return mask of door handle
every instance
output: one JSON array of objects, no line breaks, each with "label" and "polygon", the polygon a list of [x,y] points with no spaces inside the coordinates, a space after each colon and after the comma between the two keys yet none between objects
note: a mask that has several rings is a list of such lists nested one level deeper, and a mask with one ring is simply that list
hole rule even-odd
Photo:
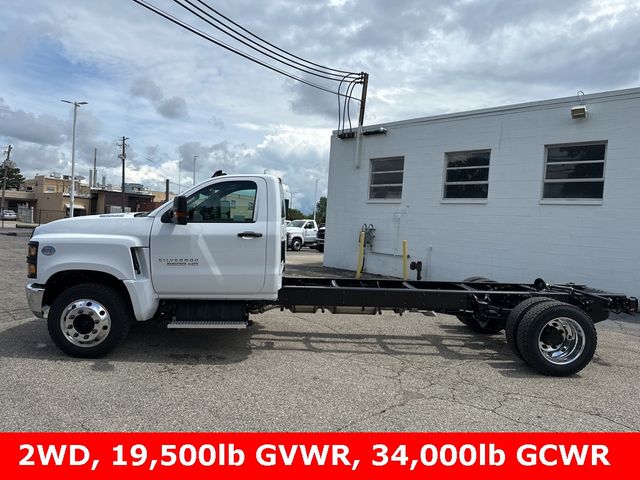
[{"label": "door handle", "polygon": [[263,236],[263,234],[261,233],[248,231],[246,232],[242,232],[237,234],[238,237],[243,238],[258,238]]}]

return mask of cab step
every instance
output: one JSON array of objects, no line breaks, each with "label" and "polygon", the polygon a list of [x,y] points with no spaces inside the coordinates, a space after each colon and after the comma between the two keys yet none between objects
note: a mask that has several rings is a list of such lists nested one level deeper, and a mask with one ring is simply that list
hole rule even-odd
[{"label": "cab step", "polygon": [[250,321],[239,321],[235,322],[231,321],[174,321],[166,326],[167,328],[176,329],[245,329],[250,325]]}]

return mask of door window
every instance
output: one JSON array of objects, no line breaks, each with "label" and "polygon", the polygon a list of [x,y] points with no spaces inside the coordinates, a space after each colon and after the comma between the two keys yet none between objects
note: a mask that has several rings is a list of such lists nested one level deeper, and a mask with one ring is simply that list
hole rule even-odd
[{"label": "door window", "polygon": [[230,181],[216,183],[203,188],[187,198],[188,222],[193,223],[245,223],[254,221],[255,205],[257,186],[254,181]]}]

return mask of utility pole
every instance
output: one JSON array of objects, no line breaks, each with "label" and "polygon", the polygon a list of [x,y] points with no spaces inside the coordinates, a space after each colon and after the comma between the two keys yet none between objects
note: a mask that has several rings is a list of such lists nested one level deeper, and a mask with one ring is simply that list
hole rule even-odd
[{"label": "utility pole", "polygon": [[5,197],[6,184],[7,174],[7,169],[11,166],[10,161],[10,157],[11,151],[13,147],[9,144],[6,150],[6,158],[3,163],[3,172],[2,193],[0,203],[0,210],[2,219],[1,220],[2,224],[2,228],[4,228],[4,213],[5,209],[4,205]]},{"label": "utility pole", "polygon": [[169,201],[170,191],[170,181],[171,180],[167,179],[165,181],[165,202],[167,202]]},{"label": "utility pole", "polygon": [[363,78],[363,85],[362,89],[360,106],[359,119],[359,128],[361,131],[364,121],[365,109],[368,86],[369,74],[365,72],[362,72]]},{"label": "utility pole", "polygon": [[126,205],[125,184],[125,169],[126,149],[129,145],[125,142],[130,138],[123,136],[121,143],[116,144],[121,148],[121,153],[119,157],[122,161],[122,211],[124,214]]},{"label": "utility pole", "polygon": [[196,183],[196,159],[199,157],[196,155],[194,155],[194,163],[193,180],[193,184],[195,187]]}]

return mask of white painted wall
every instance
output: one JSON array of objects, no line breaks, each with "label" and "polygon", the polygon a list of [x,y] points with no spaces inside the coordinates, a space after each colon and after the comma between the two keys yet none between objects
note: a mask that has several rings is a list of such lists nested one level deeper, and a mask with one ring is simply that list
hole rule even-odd
[{"label": "white painted wall", "polygon": [[[356,141],[332,137],[329,175],[325,265],[339,268],[356,269],[358,234],[363,224],[373,224],[376,229],[373,251],[367,250],[365,272],[402,276],[401,240],[408,240],[410,260],[421,260],[427,267],[427,280],[458,280],[477,274],[507,282],[532,282],[539,275],[549,282],[574,282],[640,297],[640,88],[585,96],[588,119],[572,120],[569,107],[579,103],[575,98],[555,100],[385,124],[388,134],[363,137],[360,168],[356,168]],[[608,141],[605,166],[604,199],[597,204],[563,201],[550,204],[541,201],[546,145],[601,140]],[[482,204],[450,203],[442,200],[445,152],[491,148],[488,200]],[[368,201],[370,158],[405,156],[402,201]]]}]

